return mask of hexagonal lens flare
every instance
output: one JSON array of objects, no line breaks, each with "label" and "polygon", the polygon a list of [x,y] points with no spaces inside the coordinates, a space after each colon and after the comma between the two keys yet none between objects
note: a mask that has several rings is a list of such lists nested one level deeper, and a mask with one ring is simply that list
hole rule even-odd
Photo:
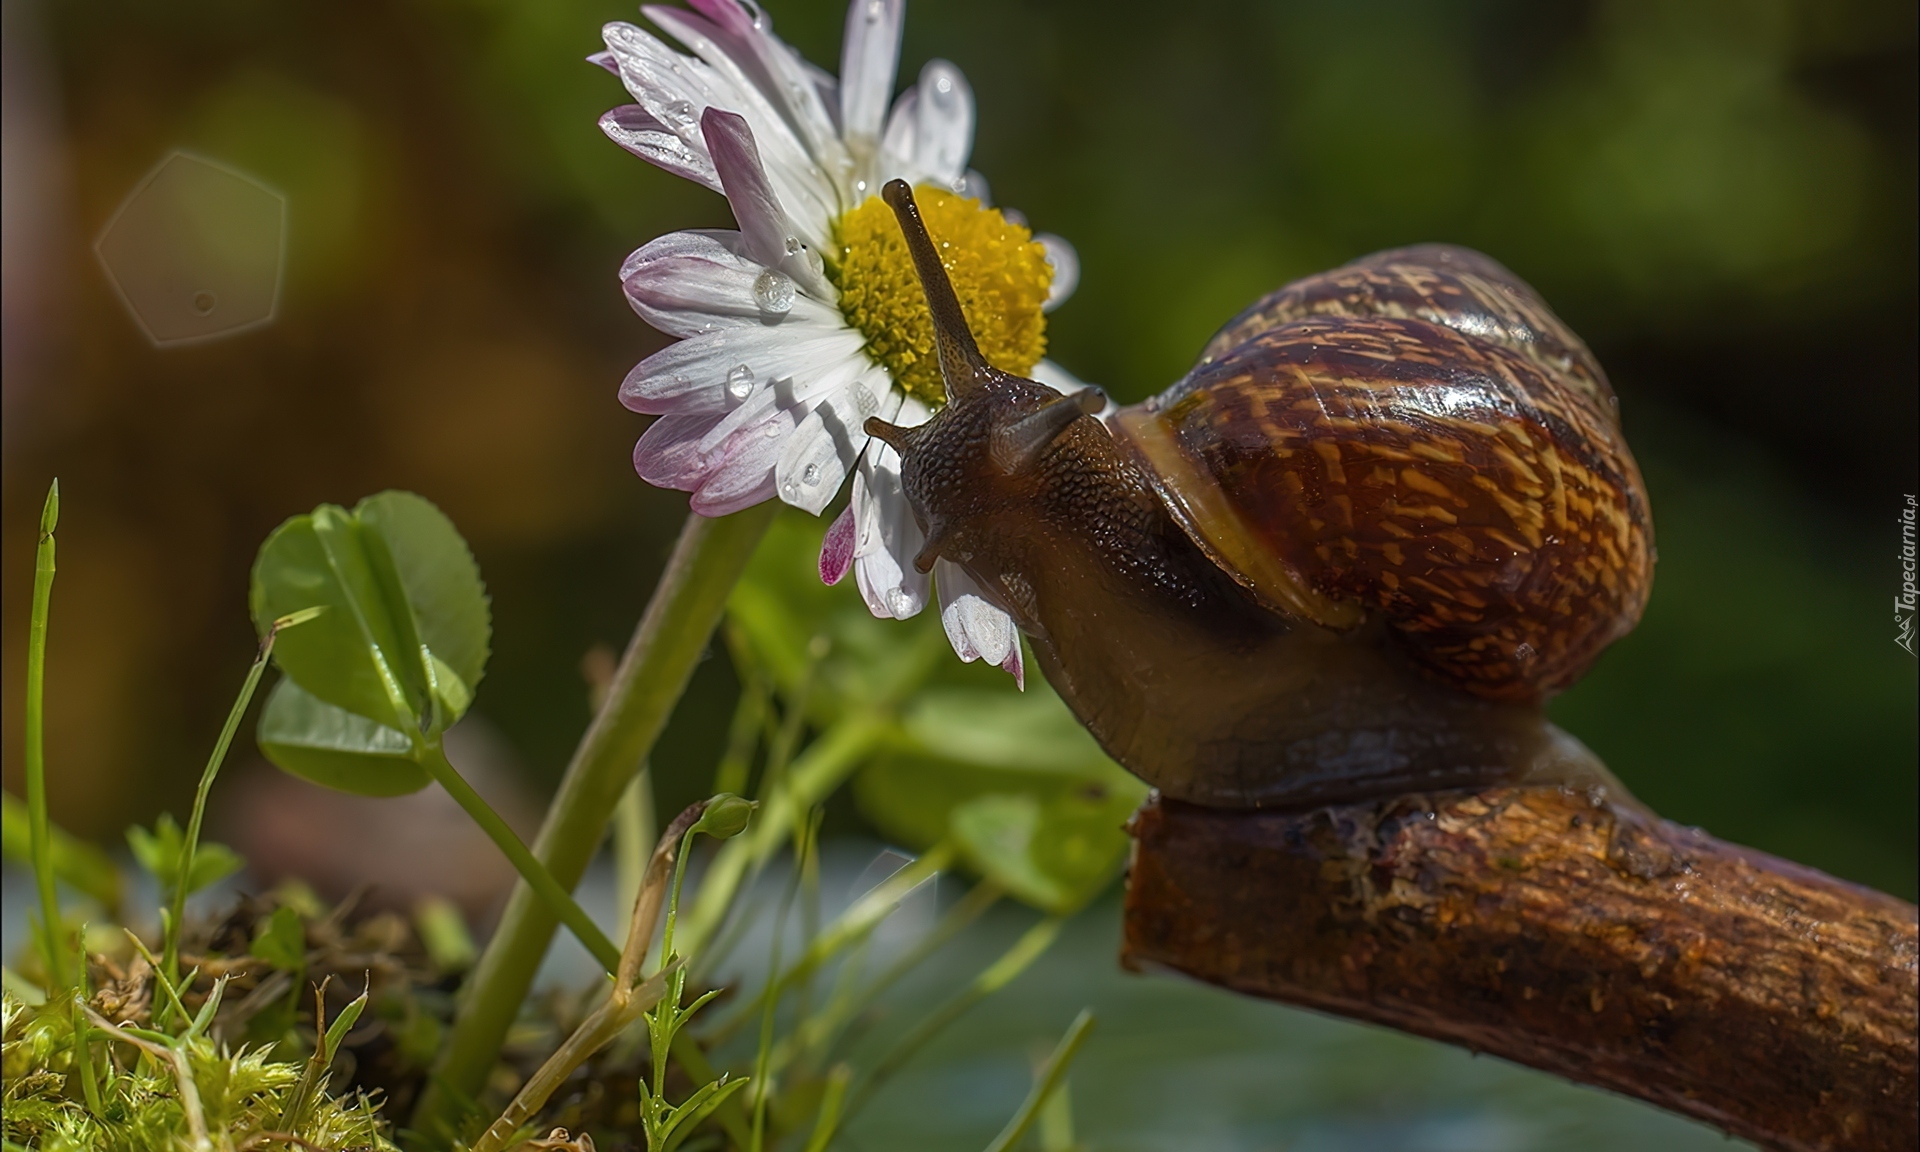
[{"label": "hexagonal lens flare", "polygon": [[231,167],[178,150],[166,157],[135,187],[99,235],[94,247],[110,279],[140,327],[157,346],[168,346],[216,339],[270,322],[276,313],[283,275],[286,232],[286,198]]}]

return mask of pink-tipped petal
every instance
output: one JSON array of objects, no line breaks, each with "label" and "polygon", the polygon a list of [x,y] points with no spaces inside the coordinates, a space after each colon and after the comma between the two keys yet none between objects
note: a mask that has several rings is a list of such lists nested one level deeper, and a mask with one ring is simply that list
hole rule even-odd
[{"label": "pink-tipped petal", "polygon": [[1024,665],[1021,645],[1017,637],[1006,659],[1000,663],[999,667],[1015,678],[1018,691],[1024,692]]},{"label": "pink-tipped petal", "polygon": [[622,268],[623,287],[631,305],[648,323],[674,336],[691,336],[726,328],[780,326],[794,330],[804,325],[845,329],[835,304],[799,291],[789,300],[787,313],[770,315],[756,287],[767,268],[733,249],[742,245],[739,234],[727,232],[683,232],[664,235],[630,255]]},{"label": "pink-tipped petal", "polygon": [[627,151],[672,174],[686,178],[716,191],[724,190],[710,157],[687,145],[681,137],[638,105],[625,105],[608,111],[599,119],[599,128],[612,140]]},{"label": "pink-tipped petal", "polygon": [[777,408],[764,418],[739,428],[711,455],[716,461],[695,491],[691,501],[692,509],[706,516],[724,515],[767,500],[776,494],[773,467],[797,421],[795,411]]},{"label": "pink-tipped petal", "polygon": [[743,116],[710,107],[702,116],[702,131],[722,184],[746,242],[748,256],[792,279],[801,289],[818,297],[831,293],[816,256],[797,238],[795,226],[777,197],[760,158],[751,127]]},{"label": "pink-tipped petal", "polygon": [[636,443],[633,456],[634,467],[641,478],[654,486],[689,491],[695,488],[707,471],[707,457],[699,449],[699,443],[721,418],[721,414],[664,415],[651,424]]},{"label": "pink-tipped petal", "polygon": [[612,52],[607,50],[603,50],[592,54],[585,58],[586,62],[599,66],[616,76],[619,76],[619,67]]},{"label": "pink-tipped petal", "polygon": [[[799,54],[773,34],[771,18],[756,6],[751,14],[735,0],[691,0],[693,7],[708,18],[720,34],[714,38],[732,57],[755,66],[745,69],[775,106],[782,109],[815,160],[831,171],[837,168],[846,155],[831,117]],[[649,18],[660,19],[649,10]]]},{"label": "pink-tipped petal", "polygon": [[784,210],[780,206],[768,180],[749,125],[742,115],[710,107],[701,117],[701,129],[726,194],[746,240],[748,255],[763,265],[776,268],[787,256],[785,241],[790,234]]},{"label": "pink-tipped petal", "polygon": [[837,585],[853,566],[856,537],[853,506],[849,504],[827,529],[818,561],[818,569],[822,582],[828,585]]}]

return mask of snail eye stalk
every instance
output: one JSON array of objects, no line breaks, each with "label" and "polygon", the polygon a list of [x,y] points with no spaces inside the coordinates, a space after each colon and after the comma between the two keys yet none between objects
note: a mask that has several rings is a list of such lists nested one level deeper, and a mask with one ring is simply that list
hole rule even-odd
[{"label": "snail eye stalk", "polygon": [[950,402],[959,403],[979,394],[985,373],[990,370],[976,343],[934,243],[921,216],[910,186],[905,181],[896,179],[886,183],[881,195],[897,215],[931,312],[941,369]]},{"label": "snail eye stalk", "polygon": [[1105,407],[1106,397],[1099,388],[1087,388],[1074,394],[1061,396],[1048,402],[1040,408],[996,429],[993,433],[991,451],[994,462],[1005,475],[1014,475],[1033,466],[1056,439],[1082,415],[1095,415]]}]

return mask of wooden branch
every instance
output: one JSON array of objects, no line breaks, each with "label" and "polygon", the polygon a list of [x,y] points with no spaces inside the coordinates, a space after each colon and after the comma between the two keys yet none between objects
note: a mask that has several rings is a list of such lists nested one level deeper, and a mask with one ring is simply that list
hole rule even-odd
[{"label": "wooden branch", "polygon": [[1477,793],[1446,793],[1287,813],[1211,809],[1153,800],[1134,817],[1122,963],[1132,969],[1168,967],[1223,987],[1424,1035],[1640,1098],[1773,1149],[1913,1149],[1920,1140],[1916,1115],[1917,937],[1914,905],[1582,794],[1551,788],[1510,788]]}]

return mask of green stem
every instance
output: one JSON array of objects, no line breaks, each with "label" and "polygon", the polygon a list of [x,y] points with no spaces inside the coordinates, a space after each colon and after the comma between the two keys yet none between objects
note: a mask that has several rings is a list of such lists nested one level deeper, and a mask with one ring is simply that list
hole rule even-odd
[{"label": "green stem", "polygon": [[59,513],[58,479],[54,479],[43,506],[36,558],[30,623],[25,714],[25,753],[26,799],[29,810],[31,855],[41,906],[43,944],[52,990],[69,987],[71,981],[64,949],[59,945],[61,920],[55,884],[45,778],[44,732],[44,668],[51,589],[56,570],[54,533]]},{"label": "green stem", "polygon": [[[560,886],[576,885],[598,846],[618,796],[646,758],[705,649],[729,595],[775,512],[772,502],[715,520],[691,514],[608,691],[607,699],[577,749],[545,818],[533,851]],[[464,1098],[476,1096],[493,1064],[556,928],[556,918],[525,884],[517,885],[500,924],[467,985],[441,1061],[413,1114],[413,1127],[430,1138],[445,1138]]]},{"label": "green stem", "polygon": [[897,1042],[878,1061],[846,1110],[844,1119],[850,1120],[892,1075],[928,1042],[979,1002],[1005,986],[1029,967],[1056,939],[1064,922],[1058,917],[1049,917],[1034,924],[999,958],[985,969],[962,991],[937,1009]]},{"label": "green stem", "polygon": [[644,874],[655,845],[657,830],[650,770],[645,765],[628,785],[616,806],[612,839],[614,848],[616,883],[616,914],[622,921],[631,914],[644,881]]},{"label": "green stem", "polygon": [[1095,1018],[1090,1009],[1082,1009],[1047,1061],[1025,1101],[1003,1130],[987,1148],[987,1152],[1010,1152],[1024,1136],[1043,1106],[1058,1087],[1069,1065],[1094,1024]]},{"label": "green stem", "polygon": [[689,957],[701,957],[721,926],[747,873],[769,859],[790,837],[794,819],[825,800],[894,730],[894,724],[882,714],[858,711],[835,722],[796,759],[785,778],[764,794],[764,803],[749,831],[721,846],[702,879],[696,901],[687,918],[686,933],[692,942],[684,951]]},{"label": "green stem", "polygon": [[439,743],[431,743],[422,747],[418,761],[434,777],[503,852],[535,894],[612,976],[619,969],[620,951],[490,805],[479,795],[449,763]]},{"label": "green stem", "polygon": [[275,622],[262,642],[208,760],[199,783],[183,843],[170,902],[171,913],[166,924],[163,965],[169,979],[177,980],[179,945],[199,837],[210,792],[235,734],[266,667],[278,634],[283,628],[299,621],[289,618]]}]

